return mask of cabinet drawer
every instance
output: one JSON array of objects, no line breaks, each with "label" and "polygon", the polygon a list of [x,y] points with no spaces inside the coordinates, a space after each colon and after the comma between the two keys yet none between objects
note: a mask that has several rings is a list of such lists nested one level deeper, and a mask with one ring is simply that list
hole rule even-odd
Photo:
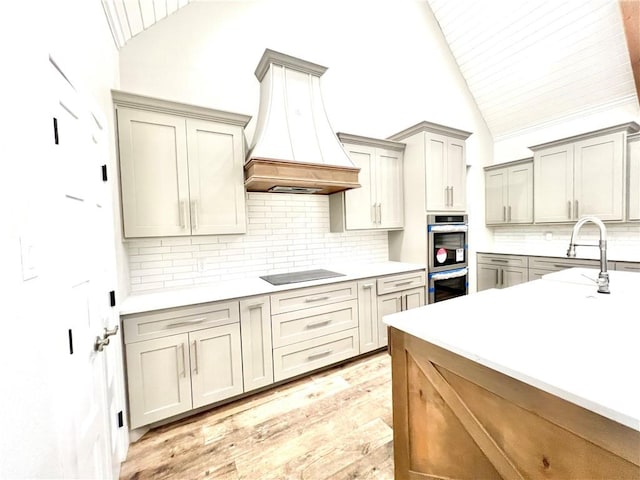
[{"label": "cabinet drawer", "polygon": [[163,337],[170,335],[239,322],[239,301],[230,301],[193,306],[169,309],[134,315],[123,316],[124,339],[125,343],[131,343],[151,339]]},{"label": "cabinet drawer", "polygon": [[527,268],[528,264],[528,256],[510,255],[489,254],[485,254],[477,253],[477,264],[486,264],[499,266],[522,267]]},{"label": "cabinet drawer", "polygon": [[[529,267],[535,269],[544,269],[553,272],[576,267],[599,268],[600,264],[599,260],[579,259],[560,258],[548,257],[529,257]],[[612,267],[613,265],[609,261],[608,266]]]},{"label": "cabinet drawer", "polygon": [[314,287],[303,288],[274,294],[271,295],[271,311],[272,315],[283,313],[350,300],[357,300],[357,282],[342,282]]},{"label": "cabinet drawer", "polygon": [[354,356],[359,354],[359,345],[358,328],[327,335],[310,340],[274,349],[273,353],[274,359],[274,380],[278,381],[308,372]]},{"label": "cabinet drawer", "polygon": [[343,302],[327,305],[272,316],[273,347],[282,347],[297,342],[308,340],[331,333],[337,332],[358,326],[358,318],[357,299]]},{"label": "cabinet drawer", "polygon": [[615,270],[623,271],[640,272],[640,262],[615,262]]},{"label": "cabinet drawer", "polygon": [[380,295],[418,287],[425,287],[426,275],[425,271],[417,271],[404,274],[388,276],[377,279],[377,294]]}]

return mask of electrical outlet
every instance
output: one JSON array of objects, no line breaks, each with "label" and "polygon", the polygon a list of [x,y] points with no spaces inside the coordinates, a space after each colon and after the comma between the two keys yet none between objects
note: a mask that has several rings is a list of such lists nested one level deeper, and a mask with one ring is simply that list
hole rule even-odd
[{"label": "electrical outlet", "polygon": [[546,241],[551,241],[553,238],[552,232],[545,232],[544,237]]},{"label": "electrical outlet", "polygon": [[197,261],[197,270],[199,273],[203,273],[205,270],[205,259],[201,258],[200,257]]}]

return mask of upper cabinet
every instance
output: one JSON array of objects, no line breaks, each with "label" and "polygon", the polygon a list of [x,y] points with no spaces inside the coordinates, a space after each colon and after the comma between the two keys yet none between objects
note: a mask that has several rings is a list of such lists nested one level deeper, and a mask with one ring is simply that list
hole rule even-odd
[{"label": "upper cabinet", "polygon": [[246,232],[244,177],[243,169],[245,153],[244,128],[251,118],[247,116],[114,91],[112,94],[116,110],[124,237],[180,236],[242,233]]},{"label": "upper cabinet", "polygon": [[637,131],[638,125],[633,122],[594,132],[529,148],[534,151],[534,201],[535,223],[542,223],[575,221],[584,215],[593,215],[605,221],[623,220],[625,209],[625,194],[626,144],[628,132]]},{"label": "upper cabinet", "polygon": [[[405,184],[409,183],[416,186],[410,194],[418,202],[417,194],[423,194],[425,208],[426,212],[466,212],[466,172],[465,141],[471,133],[460,130],[428,122],[422,122],[390,137],[391,140],[404,142],[407,146],[405,150]],[[407,176],[416,176],[424,171],[424,176],[419,179],[420,185],[416,178],[409,180]]]},{"label": "upper cabinet", "polygon": [[374,229],[398,229],[404,226],[403,171],[403,152],[406,145],[402,143],[347,134],[337,133],[353,163],[360,168],[359,177],[360,188],[353,189],[331,195],[330,200],[331,231]]},{"label": "upper cabinet", "polygon": [[628,154],[629,163],[628,167],[629,177],[629,193],[628,198],[629,202],[628,207],[628,220],[633,221],[640,221],[640,134],[629,135]]},{"label": "upper cabinet", "polygon": [[533,159],[531,158],[485,168],[485,177],[486,225],[533,223]]}]

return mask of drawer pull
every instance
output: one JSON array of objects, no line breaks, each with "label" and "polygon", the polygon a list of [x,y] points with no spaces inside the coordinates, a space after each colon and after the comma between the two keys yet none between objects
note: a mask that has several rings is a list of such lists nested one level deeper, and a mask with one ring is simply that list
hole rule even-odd
[{"label": "drawer pull", "polygon": [[305,299],[305,302],[309,302],[307,303],[314,302],[328,300],[331,298],[328,296],[323,296],[321,297],[309,297]]},{"label": "drawer pull", "polygon": [[331,319],[325,319],[327,320],[323,320],[309,323],[306,325],[306,328],[314,328],[320,326],[325,325],[331,322]]},{"label": "drawer pull", "polygon": [[331,349],[312,354],[307,357],[308,360],[312,360],[318,358],[326,356],[332,353],[333,350]]},{"label": "drawer pull", "polygon": [[361,288],[366,289],[371,289],[373,286],[373,284],[365,284],[361,286],[363,287]]},{"label": "drawer pull", "polygon": [[203,318],[196,319],[172,323],[167,325],[167,328],[171,328],[185,326],[193,325],[203,323],[207,321],[207,318],[203,317]]},{"label": "drawer pull", "polygon": [[395,285],[396,287],[406,285],[413,283],[413,281],[411,280],[407,281],[406,281],[395,283]]},{"label": "drawer pull", "polygon": [[251,310],[261,307],[264,304],[261,302],[259,303],[252,304],[247,306],[248,309]]},{"label": "drawer pull", "polygon": [[505,264],[509,262],[509,260],[501,259],[493,259],[493,258],[489,261],[496,263],[503,263]]}]

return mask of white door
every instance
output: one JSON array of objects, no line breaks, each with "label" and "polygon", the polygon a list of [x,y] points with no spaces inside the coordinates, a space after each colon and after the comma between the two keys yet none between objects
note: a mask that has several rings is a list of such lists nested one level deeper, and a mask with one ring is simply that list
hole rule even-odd
[{"label": "white door", "polygon": [[57,339],[65,339],[60,348],[66,350],[66,359],[63,363],[59,404],[64,408],[66,434],[62,460],[65,478],[112,479],[112,467],[105,373],[104,353],[94,350],[95,339],[107,326],[108,292],[103,284],[105,267],[101,264],[106,258],[100,250],[101,240],[98,227],[102,218],[99,196],[101,189],[101,168],[92,137],[91,117],[71,84],[58,72],[53,69],[52,80],[57,101],[54,108],[54,158],[60,177],[54,180],[59,184],[59,231],[52,233],[61,247],[58,261],[59,287],[65,309],[64,324],[59,326],[61,334]]}]

